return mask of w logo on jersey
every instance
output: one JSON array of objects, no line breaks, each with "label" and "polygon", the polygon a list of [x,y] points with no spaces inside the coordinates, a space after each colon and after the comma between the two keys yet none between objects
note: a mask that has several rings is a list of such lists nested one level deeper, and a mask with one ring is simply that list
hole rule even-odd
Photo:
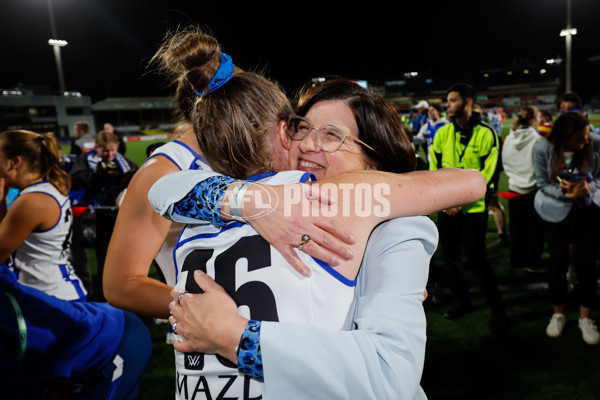
[{"label": "w logo on jersey", "polygon": [[202,370],[204,367],[204,354],[195,352],[196,353],[185,353],[184,356],[184,366],[186,369],[193,370]]}]

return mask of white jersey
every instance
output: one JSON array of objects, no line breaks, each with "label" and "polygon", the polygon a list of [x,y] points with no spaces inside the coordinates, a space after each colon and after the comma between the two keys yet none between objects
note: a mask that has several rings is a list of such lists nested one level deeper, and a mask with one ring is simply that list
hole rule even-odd
[{"label": "white jersey", "polygon": [[[309,279],[295,271],[277,250],[272,247],[248,224],[232,222],[221,228],[210,225],[189,225],[183,230],[175,251],[178,274],[176,288],[195,293],[200,291],[193,277],[193,272],[199,269],[213,277],[236,301],[240,315],[250,319],[288,322],[311,325],[333,330],[350,329],[356,281],[345,278],[328,265],[298,251],[300,259],[311,268],[312,275]],[[238,372],[237,366],[219,356],[197,353],[186,353],[176,352],[176,368],[177,372],[176,399],[206,399],[227,398],[250,399],[261,398],[262,384]],[[285,171],[259,180],[272,185],[302,181],[310,175],[299,171]]]},{"label": "white jersey", "polygon": [[[181,170],[212,170],[205,159],[186,144],[178,140],[174,140],[161,146],[155,150],[149,158],[160,156],[167,158]],[[173,251],[180,233],[185,225],[177,222],[172,223],[166,238],[155,257],[155,261],[165,278],[167,284],[171,286],[175,285],[175,277],[176,275],[174,263],[174,255]]]},{"label": "white jersey", "polygon": [[72,224],[71,204],[68,196],[63,195],[50,182],[42,181],[26,188],[20,192],[19,196],[31,193],[43,193],[53,198],[60,207],[60,216],[53,227],[43,231],[32,231],[22,244],[15,250],[11,257],[11,266],[18,275],[18,282],[33,287],[58,298],[66,300],[84,300],[87,293],[81,281],[76,275],[69,261]]}]

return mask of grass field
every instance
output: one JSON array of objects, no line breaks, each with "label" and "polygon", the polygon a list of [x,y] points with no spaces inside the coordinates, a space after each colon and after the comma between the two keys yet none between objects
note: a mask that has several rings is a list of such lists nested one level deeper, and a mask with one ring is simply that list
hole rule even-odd
[{"label": "grass field", "polygon": [[[566,329],[560,338],[552,339],[546,336],[545,329],[552,311],[547,297],[546,276],[511,270],[508,260],[508,248],[493,248],[488,250],[488,257],[496,272],[513,329],[504,337],[491,337],[488,332],[489,313],[479,292],[474,288],[472,300],[476,308],[474,312],[452,322],[442,317],[449,305],[427,303],[428,341],[422,386],[430,399],[508,399],[521,400],[538,399],[561,400],[568,399],[587,400],[600,399],[600,346],[591,346],[584,343],[577,325],[578,309],[574,303],[568,305]],[[174,366],[172,346],[165,343],[167,324],[156,324],[150,319],[144,319],[153,337],[153,356],[143,377],[139,399],[148,400],[172,399],[174,394]],[[126,155],[139,164],[145,159],[145,147],[151,142],[128,142]],[[488,243],[496,239],[496,228],[491,215],[488,224]],[[499,191],[506,191],[506,177],[502,173]],[[438,266],[442,267],[440,254],[436,253],[434,260]],[[600,319],[600,313],[596,309],[591,318]],[[94,269],[93,252],[89,251]],[[506,124],[502,136],[507,134]],[[500,200],[506,209],[506,202]],[[152,276],[158,276],[153,269]]]}]

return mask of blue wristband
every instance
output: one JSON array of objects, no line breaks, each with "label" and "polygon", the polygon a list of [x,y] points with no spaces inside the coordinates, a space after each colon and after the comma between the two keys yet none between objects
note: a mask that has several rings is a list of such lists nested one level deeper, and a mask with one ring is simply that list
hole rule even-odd
[{"label": "blue wristband", "polygon": [[264,381],[264,375],[260,345],[260,333],[261,323],[260,321],[250,320],[247,325],[245,330],[241,337],[238,349],[238,370],[242,373],[262,382]]},{"label": "blue wristband", "polygon": [[224,176],[213,176],[200,182],[182,199],[174,204],[173,212],[178,215],[199,220],[207,221],[218,227],[223,226],[231,221],[223,220],[220,215],[220,207],[226,190],[236,179]]}]

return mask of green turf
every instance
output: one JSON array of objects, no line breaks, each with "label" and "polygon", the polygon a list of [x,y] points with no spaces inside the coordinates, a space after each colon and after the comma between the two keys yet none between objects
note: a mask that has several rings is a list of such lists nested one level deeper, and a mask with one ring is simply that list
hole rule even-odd
[{"label": "green turf", "polygon": [[[584,344],[577,326],[578,306],[571,297],[567,309],[567,324],[561,337],[553,339],[546,336],[545,329],[552,312],[546,289],[541,288],[546,281],[547,276],[511,270],[508,260],[508,248],[490,248],[488,252],[488,259],[494,267],[507,309],[512,328],[505,337],[492,337],[488,332],[490,314],[481,295],[474,290],[473,299],[476,311],[452,322],[442,317],[449,305],[427,303],[426,312],[428,323],[428,340],[422,385],[430,399],[589,399],[600,399],[600,370],[598,366],[600,347]],[[491,215],[488,224],[488,242],[492,242],[498,235]],[[438,267],[443,268],[441,254],[437,253],[434,258]],[[475,288],[474,277],[469,274],[471,282]],[[598,318],[597,311],[592,316]]]}]

